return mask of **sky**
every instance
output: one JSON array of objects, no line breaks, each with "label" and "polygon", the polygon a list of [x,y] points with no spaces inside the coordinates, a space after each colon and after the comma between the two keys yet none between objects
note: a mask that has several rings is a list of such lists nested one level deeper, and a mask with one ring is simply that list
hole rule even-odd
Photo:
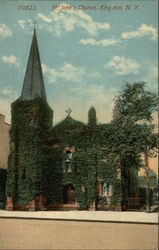
[{"label": "sky", "polygon": [[47,100],[49,104],[54,111],[54,124],[62,120],[66,117],[66,109],[70,107],[72,110],[71,116],[76,119],[87,123],[88,110],[92,105],[96,108],[98,123],[107,123],[111,121],[114,103],[114,99],[119,93],[125,82],[146,81],[146,89],[157,93],[158,85],[158,15],[158,0],[123,0],[113,1],[109,0],[83,1],[58,1],[54,0],[36,1],[0,0],[0,113],[6,116],[6,122],[10,123],[11,118],[10,111],[10,104],[20,96],[32,39],[34,25],[36,28],[39,48],[44,78]]}]

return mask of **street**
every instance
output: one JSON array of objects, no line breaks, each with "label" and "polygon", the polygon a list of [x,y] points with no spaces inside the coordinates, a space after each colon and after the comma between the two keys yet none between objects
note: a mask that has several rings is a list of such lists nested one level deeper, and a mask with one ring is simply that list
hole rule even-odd
[{"label": "street", "polygon": [[109,249],[116,250],[114,249],[126,250],[130,249],[137,250],[141,249],[144,250],[153,250],[158,249],[158,226],[151,224],[122,223],[108,222],[97,222],[75,221],[54,220],[38,219],[26,219],[0,218],[0,249]]}]

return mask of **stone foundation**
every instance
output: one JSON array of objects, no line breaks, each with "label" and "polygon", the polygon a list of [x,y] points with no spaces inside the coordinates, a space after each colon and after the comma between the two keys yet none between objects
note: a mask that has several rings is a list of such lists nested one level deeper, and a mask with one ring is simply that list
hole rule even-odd
[{"label": "stone foundation", "polygon": [[[27,205],[15,204],[14,205],[12,197],[7,197],[6,208],[7,211],[75,211],[79,210],[79,207],[77,202],[76,202],[73,204],[46,204],[46,199],[45,195],[41,195],[34,200],[29,201],[29,202]],[[103,206],[98,205],[98,210],[101,211],[122,211],[122,209],[121,205],[110,205],[110,204],[103,207]],[[88,210],[91,211],[95,211],[95,203],[91,204]]]},{"label": "stone foundation", "polygon": [[33,200],[29,201],[30,202],[26,205],[18,204],[14,203],[12,197],[7,197],[6,208],[7,211],[43,211],[47,210],[46,203],[46,197],[44,195],[40,195],[40,196]]}]

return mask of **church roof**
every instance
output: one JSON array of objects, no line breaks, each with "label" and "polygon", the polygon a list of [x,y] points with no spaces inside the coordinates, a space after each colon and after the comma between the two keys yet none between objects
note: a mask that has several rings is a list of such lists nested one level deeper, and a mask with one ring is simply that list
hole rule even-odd
[{"label": "church roof", "polygon": [[36,97],[40,97],[46,100],[46,95],[43,77],[42,71],[40,58],[37,40],[36,34],[36,30],[34,28],[34,32],[31,47],[28,62],[27,66],[22,90],[20,99],[23,100],[32,100],[36,98]]},{"label": "church roof", "polygon": [[72,128],[81,127],[85,126],[84,123],[81,122],[73,119],[69,114],[66,118],[54,126],[53,129],[55,128],[55,129],[59,128],[57,129],[61,128],[63,129]]},{"label": "church roof", "polygon": [[[67,142],[68,144],[72,143],[72,139],[74,142],[78,137],[80,142],[81,134],[81,130],[82,132],[84,127],[85,129],[86,125],[80,121],[74,120],[69,114],[65,119],[60,122],[53,127],[50,136],[51,141],[54,138],[59,139],[61,143],[65,143]],[[80,139],[79,137],[80,135]]]}]

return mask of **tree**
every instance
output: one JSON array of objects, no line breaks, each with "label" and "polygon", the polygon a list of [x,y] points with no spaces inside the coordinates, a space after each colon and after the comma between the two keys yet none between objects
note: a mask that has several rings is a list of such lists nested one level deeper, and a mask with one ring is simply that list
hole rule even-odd
[{"label": "tree", "polygon": [[141,153],[147,154],[147,150],[152,153],[154,149],[157,145],[157,136],[153,133],[153,129],[152,122],[153,114],[156,110],[157,104],[157,100],[156,95],[150,92],[145,90],[145,82],[137,82],[133,84],[127,83],[126,82],[120,94],[116,97],[115,102],[113,113],[112,132],[109,138],[109,142],[112,149],[119,157],[120,161],[122,184],[122,204],[123,210],[127,204],[127,200],[128,196],[132,195],[132,190],[130,182],[132,173],[138,170],[141,165]]},{"label": "tree", "polygon": [[120,94],[115,99],[115,106],[113,112],[113,120],[118,120],[128,118],[132,120],[130,121],[137,122],[151,122],[152,120],[152,115],[155,110],[156,112],[157,104],[157,99],[155,94],[145,90],[145,82],[136,82],[132,84],[126,82]]}]

